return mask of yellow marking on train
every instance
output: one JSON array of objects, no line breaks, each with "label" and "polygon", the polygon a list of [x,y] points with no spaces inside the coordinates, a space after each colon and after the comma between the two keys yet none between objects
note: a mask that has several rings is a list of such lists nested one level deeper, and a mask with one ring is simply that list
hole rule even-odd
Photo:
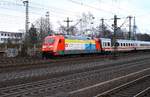
[{"label": "yellow marking on train", "polygon": [[89,44],[92,43],[90,44],[95,44],[95,40],[77,40],[65,39],[65,43],[78,43]]}]

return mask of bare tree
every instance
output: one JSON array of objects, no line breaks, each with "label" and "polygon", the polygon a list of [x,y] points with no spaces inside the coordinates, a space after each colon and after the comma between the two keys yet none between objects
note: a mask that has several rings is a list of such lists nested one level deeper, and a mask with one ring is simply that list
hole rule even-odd
[{"label": "bare tree", "polygon": [[[41,17],[40,19],[36,20],[35,25],[36,30],[37,28],[38,35],[38,39],[39,43],[42,43],[43,39],[47,36],[53,33],[54,33],[52,29],[52,26],[50,22],[50,24],[48,23],[46,18]],[[51,26],[48,26],[49,25]],[[48,28],[49,27],[51,28]]]},{"label": "bare tree", "polygon": [[61,25],[60,26],[58,29],[59,30],[59,34],[67,34],[67,28],[65,26]]},{"label": "bare tree", "polygon": [[138,40],[145,41],[150,41],[150,35],[145,33],[146,34],[138,33],[136,36]]},{"label": "bare tree", "polygon": [[[93,21],[95,17],[94,17],[92,13],[88,12],[87,14],[85,13],[82,14],[80,23],[79,27],[80,25],[79,29],[80,27],[80,34],[86,34],[87,29],[88,30],[91,31],[92,30],[92,26],[94,22]],[[92,34],[92,33],[91,32],[91,34]]]}]

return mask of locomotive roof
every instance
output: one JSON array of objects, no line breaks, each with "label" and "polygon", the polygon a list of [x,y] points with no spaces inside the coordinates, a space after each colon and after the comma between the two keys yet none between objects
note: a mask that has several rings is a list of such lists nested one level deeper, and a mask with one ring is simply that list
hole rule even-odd
[{"label": "locomotive roof", "polygon": [[63,36],[68,39],[72,39],[85,40],[90,40],[92,38],[85,36],[81,36],[83,35],[77,36],[67,35]]}]

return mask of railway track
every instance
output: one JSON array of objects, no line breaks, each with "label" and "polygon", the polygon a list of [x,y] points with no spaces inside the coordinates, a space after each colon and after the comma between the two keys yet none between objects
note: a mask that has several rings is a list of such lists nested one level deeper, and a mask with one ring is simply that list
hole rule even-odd
[{"label": "railway track", "polygon": [[[114,79],[118,79],[123,76],[127,77],[126,78],[126,80],[121,81],[120,79],[120,84],[136,78],[142,77],[142,76],[150,73],[150,69],[148,63],[150,63],[149,59],[145,60],[137,62],[134,63],[134,62],[126,64],[111,66],[107,68],[97,68],[76,73],[74,71],[74,73],[69,75],[51,79],[44,80],[32,83],[23,84],[15,86],[8,87],[4,88],[0,88],[0,97],[41,97],[52,96],[57,94],[62,95],[69,95],[69,97],[89,97],[84,95],[83,96],[84,92],[86,95],[87,93],[83,91],[81,95],[79,91],[80,90],[84,90],[84,88],[89,87],[98,83],[105,83],[110,80]],[[91,97],[95,94],[91,95],[90,93],[91,96],[90,97]],[[88,91],[90,94],[89,90]]]},{"label": "railway track", "polygon": [[139,94],[134,95],[134,97],[150,97],[150,87],[149,87],[145,89],[138,93]]},{"label": "railway track", "polygon": [[5,73],[0,73],[0,80],[1,84],[0,87],[4,87],[12,85],[22,84],[24,83],[36,81],[41,80],[48,79],[52,78],[57,77],[68,75],[76,73],[84,72],[92,70],[101,69],[117,66],[122,66],[120,65],[125,66],[121,64],[127,64],[132,63],[136,64],[133,62],[141,60],[144,62],[148,62],[146,61],[149,60],[150,57],[149,56],[145,56],[143,57],[137,58],[137,57],[130,60],[126,59],[128,60],[120,60],[116,62],[117,61],[113,61],[113,60],[108,63],[109,62],[100,63],[102,62],[93,62],[81,64],[72,64],[56,66],[48,68],[42,68],[33,70],[17,71]]},{"label": "railway track", "polygon": [[[45,68],[54,66],[59,64],[63,65],[61,64],[66,64],[71,63],[69,64],[75,63],[79,63],[77,64],[83,63],[87,63],[93,61],[109,61],[107,60],[112,59],[112,55],[96,55],[92,56],[88,55],[83,56],[85,57],[81,56],[72,56],[71,59],[68,55],[68,57],[62,57],[54,58],[46,60],[45,60],[38,58],[27,57],[19,58],[1,58],[0,61],[0,74],[1,72],[5,72],[20,70],[25,70],[41,68]],[[147,55],[150,53],[148,52],[140,52],[136,53],[132,52],[134,53],[124,53],[118,54],[118,57],[117,58],[119,59],[131,57],[134,57],[138,55]]]},{"label": "railway track", "polygon": [[124,84],[120,86],[119,86],[107,91],[96,96],[94,97],[144,97],[148,96],[146,97],[150,96],[150,75],[146,75],[142,77],[141,77],[130,82]]},{"label": "railway track", "polygon": [[60,65],[63,64],[67,64],[71,63],[69,64],[76,63],[76,64],[79,63],[77,64],[82,63],[87,63],[91,61],[98,61],[98,59],[100,59],[99,61],[104,61],[106,57],[107,59],[111,57],[110,55],[101,56],[103,55],[100,56],[90,56],[80,57],[82,56],[74,57],[70,57],[72,58],[66,57],[61,57],[50,59],[45,60],[41,59],[24,58],[18,59],[1,59],[0,66],[0,72],[7,72],[15,70],[15,71],[18,70],[23,70],[34,69],[41,68],[52,67],[56,65],[58,66],[60,63]]},{"label": "railway track", "polygon": [[[112,79],[112,80],[107,81],[100,83],[87,87],[77,90],[73,91],[69,93],[69,97],[134,97],[134,96],[136,97],[136,93],[137,94],[144,89],[148,87],[149,87],[150,83],[150,76],[147,72],[147,74],[143,74],[142,73],[146,70],[146,71],[148,70],[149,72],[150,68],[149,67],[149,70],[147,69],[129,74],[127,75]],[[142,75],[143,76],[137,76],[139,75],[136,75],[141,73]],[[147,92],[145,93],[144,94],[144,95],[148,95],[148,92]],[[141,97],[145,97],[143,96],[138,96]],[[98,93],[101,92],[100,94]]]}]

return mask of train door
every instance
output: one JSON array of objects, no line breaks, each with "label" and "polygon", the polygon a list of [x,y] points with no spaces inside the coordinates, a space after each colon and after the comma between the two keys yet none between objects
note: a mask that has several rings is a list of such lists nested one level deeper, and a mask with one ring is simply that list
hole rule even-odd
[{"label": "train door", "polygon": [[101,51],[102,51],[102,47],[101,40],[99,39],[94,40],[96,41],[96,50]]},{"label": "train door", "polygon": [[65,45],[65,43],[64,38],[60,37],[58,41],[57,50],[58,55],[64,55]]}]

